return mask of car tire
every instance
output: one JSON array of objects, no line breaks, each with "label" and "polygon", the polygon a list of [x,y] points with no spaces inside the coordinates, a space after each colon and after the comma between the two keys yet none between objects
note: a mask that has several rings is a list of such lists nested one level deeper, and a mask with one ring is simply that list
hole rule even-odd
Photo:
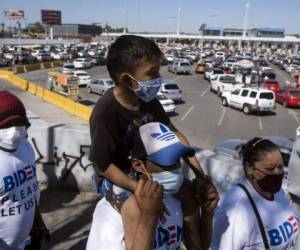
[{"label": "car tire", "polygon": [[90,87],[87,88],[89,93],[92,93],[92,91]]},{"label": "car tire", "polygon": [[223,97],[222,100],[222,104],[224,107],[228,106],[228,104],[227,99]]},{"label": "car tire", "polygon": [[177,70],[174,70],[174,72],[177,76],[178,74]]},{"label": "car tire", "polygon": [[217,91],[217,96],[220,97],[221,97],[221,93],[222,94],[220,90],[220,88],[218,88]]},{"label": "car tire", "polygon": [[244,114],[248,115],[250,113],[250,109],[249,105],[245,104],[243,107],[243,110]]}]

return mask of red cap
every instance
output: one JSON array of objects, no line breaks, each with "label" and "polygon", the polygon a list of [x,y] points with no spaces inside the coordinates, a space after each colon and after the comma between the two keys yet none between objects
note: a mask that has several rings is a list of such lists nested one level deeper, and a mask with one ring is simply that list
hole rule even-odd
[{"label": "red cap", "polygon": [[17,121],[24,123],[25,126],[29,128],[30,124],[26,115],[26,111],[24,106],[20,99],[11,93],[7,91],[0,91],[0,128],[7,126],[10,122]]}]

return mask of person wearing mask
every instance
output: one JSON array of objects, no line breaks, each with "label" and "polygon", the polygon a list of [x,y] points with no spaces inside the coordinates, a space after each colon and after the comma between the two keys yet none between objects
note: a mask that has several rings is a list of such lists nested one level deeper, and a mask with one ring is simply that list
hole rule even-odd
[{"label": "person wearing mask", "polygon": [[38,206],[40,195],[37,179],[34,151],[27,139],[27,130],[30,125],[26,115],[25,107],[19,98],[7,91],[0,91],[0,163],[1,161],[0,176],[0,247],[1,250],[10,250],[12,249],[21,250],[25,248],[25,243],[29,235],[31,236],[31,245],[27,246],[26,250],[35,245],[34,249],[39,249],[40,241],[45,237],[49,238],[49,232],[42,219]]},{"label": "person wearing mask", "polygon": [[[300,217],[300,127],[298,127],[296,131],[296,137],[294,142],[292,151],[288,166],[289,171],[288,174],[288,191],[291,197],[292,205],[293,210],[294,210],[298,217],[299,219]],[[300,237],[298,237],[295,247],[295,249],[300,249]]]},{"label": "person wearing mask", "polygon": [[288,250],[297,249],[294,247],[299,228],[298,218],[291,208],[287,196],[281,188],[284,173],[283,166],[283,162],[280,151],[277,145],[266,139],[256,137],[244,145],[241,151],[243,165],[245,172],[245,178],[239,183],[231,188],[221,199],[214,214],[213,231],[213,236],[211,250],[261,250],[265,249]]},{"label": "person wearing mask", "polygon": [[[136,196],[139,183],[133,195],[132,193],[121,208],[122,215],[112,207],[106,198],[102,198],[97,205],[93,217],[92,225],[87,244],[87,250],[105,249],[109,250],[118,249],[132,249],[136,244],[140,244],[140,249],[148,249],[141,246],[142,244],[146,244],[151,247],[150,249],[178,249],[184,236],[183,215],[180,200],[176,199],[176,194],[183,181],[182,169],[180,159],[195,154],[194,149],[181,143],[178,136],[167,127],[161,123],[153,122],[141,126],[134,135],[134,145],[130,153],[131,157],[132,177],[137,181],[144,180],[149,186],[143,189],[151,193],[155,190],[163,187],[164,195],[159,196],[161,200],[158,204],[160,209],[155,214],[156,208],[147,207],[156,215],[156,220],[150,218],[149,231],[145,230],[141,236],[139,232],[142,226],[143,216],[151,214],[149,211],[145,214],[143,210],[140,206]],[[206,206],[204,201],[197,209],[201,209],[201,221],[198,225],[201,234],[195,236],[202,244],[199,249],[208,249],[210,245],[212,219],[213,215],[212,211],[216,204],[210,206]],[[167,208],[169,215],[158,220],[162,212],[162,200]],[[208,193],[209,199],[214,199],[217,194],[216,190],[212,188]],[[155,221],[155,230],[153,230],[153,221]]]},{"label": "person wearing mask", "polygon": [[[132,179],[128,176],[130,167],[129,153],[132,147],[132,131],[144,124],[152,122],[160,122],[167,126],[173,131],[183,144],[190,145],[184,134],[177,130],[168,117],[156,97],[163,80],[160,74],[160,66],[162,57],[162,53],[159,48],[152,40],[138,36],[130,35],[123,35],[117,39],[110,47],[107,57],[107,69],[111,78],[115,83],[115,87],[107,91],[97,102],[93,110],[90,120],[91,152],[90,150],[89,160],[94,163],[94,167],[97,177],[104,176],[105,180],[102,185],[102,194],[108,199],[112,201],[118,200],[119,202],[114,204],[115,208],[120,211],[127,198],[129,193],[134,191],[137,184],[136,180]],[[192,189],[190,181],[184,180],[181,187],[178,191],[183,209],[187,244],[190,249],[199,249],[200,243],[194,236],[200,234],[198,230],[199,216],[197,197],[199,197],[213,186],[212,182],[205,178],[199,163],[196,158],[187,156],[185,160],[194,172],[197,177],[196,181],[199,187],[195,193]],[[216,204],[215,200],[207,200],[207,203]],[[190,194],[194,194],[194,199],[187,198]],[[98,181],[96,181],[96,185],[98,190]],[[110,190],[117,191],[119,192],[110,192]],[[114,184],[115,188],[111,188]]]}]

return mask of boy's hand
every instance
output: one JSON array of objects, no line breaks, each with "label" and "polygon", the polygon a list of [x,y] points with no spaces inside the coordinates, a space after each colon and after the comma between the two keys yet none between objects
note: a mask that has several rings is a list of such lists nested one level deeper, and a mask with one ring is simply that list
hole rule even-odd
[{"label": "boy's hand", "polygon": [[207,214],[208,213],[213,213],[214,209],[215,209],[219,200],[219,196],[217,191],[210,177],[206,175],[202,175],[201,177],[197,176],[193,181],[194,186],[196,191],[196,196],[201,202],[201,206]]}]

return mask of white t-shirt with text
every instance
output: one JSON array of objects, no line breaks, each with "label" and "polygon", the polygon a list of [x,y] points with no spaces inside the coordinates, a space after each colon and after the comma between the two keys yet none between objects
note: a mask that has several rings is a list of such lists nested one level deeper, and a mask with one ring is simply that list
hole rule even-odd
[{"label": "white t-shirt with text", "polygon": [[[222,198],[219,203],[214,216],[212,250],[265,250],[259,226],[253,209],[244,190],[237,186],[233,186]],[[275,250],[289,250],[294,249],[295,240],[298,234],[299,228],[298,218],[290,207],[289,202],[282,189],[274,195],[274,200],[270,201],[264,198],[256,192],[248,180],[244,179],[241,183],[248,189],[256,205],[264,226],[270,249]]]},{"label": "white t-shirt with text", "polygon": [[[86,250],[125,250],[124,231],[121,215],[113,208],[105,198],[102,198],[98,203],[94,211],[93,220],[87,244]],[[167,222],[164,224],[158,224],[156,229],[155,240],[153,249],[162,250],[176,250],[180,246],[182,235],[182,226],[183,220],[180,202],[171,195],[167,195],[164,202],[172,215],[167,216]]]},{"label": "white t-shirt with text", "polygon": [[39,202],[40,194],[37,181],[34,152],[28,141],[24,139],[19,147],[15,152],[11,153],[0,150],[0,249],[4,250],[8,249],[19,250],[23,249],[25,245],[25,241],[31,230],[35,214],[36,202]]}]

